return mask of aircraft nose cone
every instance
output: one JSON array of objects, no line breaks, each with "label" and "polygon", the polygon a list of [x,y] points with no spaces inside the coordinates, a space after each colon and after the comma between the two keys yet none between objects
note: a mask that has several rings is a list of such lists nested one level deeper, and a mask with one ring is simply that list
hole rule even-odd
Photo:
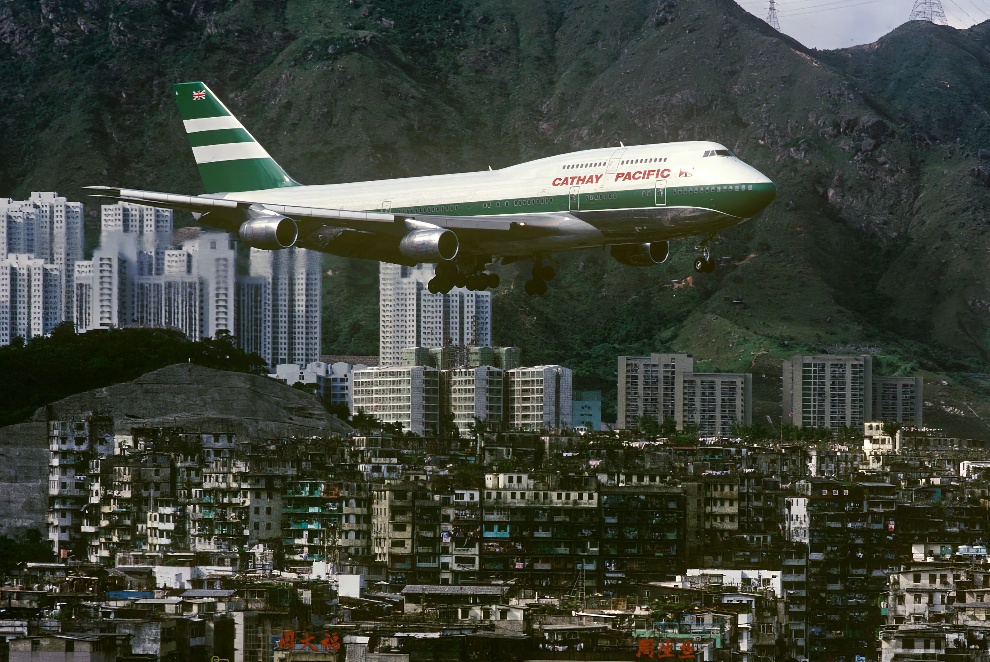
[{"label": "aircraft nose cone", "polygon": [[775,184],[768,179],[766,183],[761,185],[758,194],[756,203],[759,207],[759,211],[761,211],[767,207],[776,198],[777,192]]}]

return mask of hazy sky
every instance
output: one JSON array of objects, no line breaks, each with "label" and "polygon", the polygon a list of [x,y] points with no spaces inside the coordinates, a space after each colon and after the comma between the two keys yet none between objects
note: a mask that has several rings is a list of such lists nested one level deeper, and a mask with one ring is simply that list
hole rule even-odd
[{"label": "hazy sky", "polygon": [[[841,48],[873,42],[907,20],[917,0],[776,0],[781,31],[810,47],[825,49]],[[941,0],[948,24],[958,28],[965,28],[990,19],[990,0]],[[761,18],[767,17],[770,0],[736,0],[742,7]]]}]

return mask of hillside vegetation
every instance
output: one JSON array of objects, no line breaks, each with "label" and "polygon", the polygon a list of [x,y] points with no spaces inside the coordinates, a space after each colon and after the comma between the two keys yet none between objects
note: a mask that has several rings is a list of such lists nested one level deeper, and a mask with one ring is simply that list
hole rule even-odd
[{"label": "hillside vegetation", "polygon": [[0,381],[0,427],[24,421],[40,407],[71,395],[132,380],[141,375],[176,363],[188,363],[217,369],[257,374],[264,373],[264,361],[256,355],[248,355],[234,346],[229,337],[191,342],[179,331],[156,329],[126,329],[75,334],[71,324],[66,323],[56,328],[51,336],[36,338],[27,343],[18,337],[11,345],[0,347],[0,372],[9,378]]},{"label": "hillside vegetation", "polygon": [[[308,184],[498,168],[523,160],[584,148],[688,139],[717,139],[777,182],[779,198],[760,218],[726,232],[715,252],[727,266],[713,274],[694,275],[689,242],[676,245],[669,263],[654,269],[623,268],[599,250],[560,256],[559,276],[545,298],[522,294],[527,264],[505,268],[495,299],[495,341],[521,345],[528,363],[561,362],[576,368],[578,387],[603,389],[614,400],[615,355],[667,350],[692,352],[702,370],[754,370],[758,418],[779,417],[779,361],[795,351],[872,352],[879,372],[926,374],[926,421],[965,434],[983,433],[989,413],[983,383],[990,352],[990,275],[987,233],[990,221],[990,141],[987,25],[961,31],[917,22],[903,26],[875,45],[827,53],[806,49],[727,0],[378,0],[267,2],[96,0],[0,0],[0,64],[6,84],[0,87],[0,190],[19,195],[46,188],[77,197],[81,185],[100,183],[187,192],[201,191],[169,86],[179,80],[206,80],[290,174]],[[324,336],[327,353],[374,353],[377,348],[376,264],[327,258]]]}]

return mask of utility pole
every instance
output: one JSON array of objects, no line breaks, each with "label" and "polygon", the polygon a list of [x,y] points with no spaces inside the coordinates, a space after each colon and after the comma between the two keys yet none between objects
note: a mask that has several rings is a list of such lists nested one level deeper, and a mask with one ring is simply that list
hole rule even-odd
[{"label": "utility pole", "polygon": [[779,32],[780,32],[780,28],[776,4],[776,0],[769,0],[769,9],[766,21],[769,25]]},{"label": "utility pole", "polygon": [[[917,20],[921,20],[943,25],[947,24],[944,9],[942,4],[942,0],[915,0],[914,5],[909,18],[910,21]],[[772,5],[774,0],[771,0]]]}]

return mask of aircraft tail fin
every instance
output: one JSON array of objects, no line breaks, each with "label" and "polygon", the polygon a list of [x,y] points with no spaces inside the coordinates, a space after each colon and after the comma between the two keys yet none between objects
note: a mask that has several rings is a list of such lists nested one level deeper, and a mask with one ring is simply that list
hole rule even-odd
[{"label": "aircraft tail fin", "polygon": [[299,186],[274,160],[203,82],[184,82],[172,86],[189,141],[207,193],[233,192]]}]

